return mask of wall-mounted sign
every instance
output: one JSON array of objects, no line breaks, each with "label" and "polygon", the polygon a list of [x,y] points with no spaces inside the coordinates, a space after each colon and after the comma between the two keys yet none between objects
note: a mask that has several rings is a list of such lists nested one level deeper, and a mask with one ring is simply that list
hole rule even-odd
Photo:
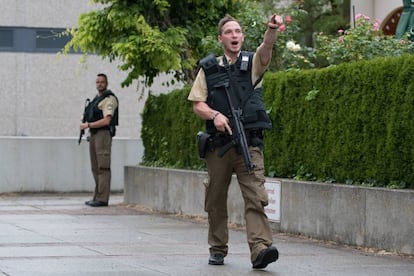
[{"label": "wall-mounted sign", "polygon": [[265,208],[265,212],[268,217],[269,221],[280,222],[280,217],[281,195],[281,182],[276,180],[266,180],[265,185],[266,190],[268,194],[269,204]]}]

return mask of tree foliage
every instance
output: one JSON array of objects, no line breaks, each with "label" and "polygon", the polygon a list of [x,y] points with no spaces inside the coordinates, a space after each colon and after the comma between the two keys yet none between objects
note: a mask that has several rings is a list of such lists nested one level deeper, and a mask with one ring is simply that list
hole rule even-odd
[{"label": "tree foliage", "polygon": [[307,46],[313,46],[314,39],[313,36],[315,32],[322,32],[326,34],[334,35],[338,29],[345,29],[349,27],[349,23],[350,13],[349,9],[350,5],[350,0],[296,0],[294,5],[303,10],[306,11],[306,16],[302,19],[303,27],[303,43]]},{"label": "tree foliage", "polygon": [[100,4],[102,8],[80,15],[77,28],[72,28],[66,31],[72,38],[62,51],[67,54],[70,50],[80,51],[85,54],[94,53],[111,62],[118,59],[121,63],[120,69],[128,72],[127,78],[123,81],[122,86],[128,86],[140,76],[145,76],[144,85],[151,85],[155,77],[162,72],[174,73],[176,80],[190,80],[194,78],[194,69],[198,60],[204,53],[200,52],[202,40],[206,34],[217,34],[216,27],[218,20],[227,13],[233,13],[243,7],[243,0],[223,1],[225,0],[207,1],[196,0],[190,1],[157,0],[153,1],[143,0],[92,0],[93,3]]},{"label": "tree foliage", "polygon": [[[309,45],[307,40],[315,32],[334,33],[349,21],[345,15],[344,8],[350,0],[293,0],[289,6],[281,6],[279,1],[271,0],[260,1],[234,0],[229,1],[221,0],[212,1],[190,0],[183,1],[163,0],[91,0],[98,9],[80,15],[77,27],[69,29],[65,32],[72,37],[63,50],[64,54],[73,50],[88,54],[96,54],[111,62],[116,61],[120,63],[119,69],[128,72],[126,79],[122,82],[122,86],[129,86],[133,81],[143,77],[144,86],[149,86],[160,73],[172,73],[174,77],[170,82],[179,81],[190,83],[194,80],[197,67],[197,61],[211,52],[221,54],[221,46],[217,41],[217,23],[227,13],[237,18],[242,26],[245,36],[243,50],[253,51],[261,42],[268,18],[273,13],[290,16],[292,20],[285,32],[280,34],[275,47],[270,70],[282,70],[288,68],[292,59],[286,56],[286,43],[292,40],[305,45]],[[313,54],[311,47],[306,47],[302,61],[293,63],[295,68],[308,65],[306,57]]]}]

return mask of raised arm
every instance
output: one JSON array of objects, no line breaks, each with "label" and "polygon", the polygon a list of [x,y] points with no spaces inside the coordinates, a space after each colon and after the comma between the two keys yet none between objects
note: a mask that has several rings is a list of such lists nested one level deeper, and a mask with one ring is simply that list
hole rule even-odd
[{"label": "raised arm", "polygon": [[270,62],[272,55],[272,53],[273,47],[277,37],[278,29],[283,23],[283,18],[279,15],[273,14],[270,18],[270,19],[268,23],[268,27],[264,35],[263,41],[259,47],[258,48],[256,53],[260,58],[260,60],[263,66],[267,66]]}]

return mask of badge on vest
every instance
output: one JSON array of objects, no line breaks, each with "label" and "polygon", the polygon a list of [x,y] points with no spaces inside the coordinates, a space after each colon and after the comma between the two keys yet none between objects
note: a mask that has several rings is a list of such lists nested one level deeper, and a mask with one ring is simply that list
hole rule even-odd
[{"label": "badge on vest", "polygon": [[246,71],[248,70],[249,56],[242,55],[242,58],[240,68],[241,71]]}]

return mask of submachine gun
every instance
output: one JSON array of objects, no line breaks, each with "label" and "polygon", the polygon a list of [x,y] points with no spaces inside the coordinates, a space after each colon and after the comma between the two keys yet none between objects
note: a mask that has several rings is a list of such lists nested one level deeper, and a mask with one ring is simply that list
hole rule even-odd
[{"label": "submachine gun", "polygon": [[231,76],[230,78],[230,83],[227,82],[223,84],[226,92],[227,100],[231,111],[232,119],[231,117],[233,129],[232,130],[233,133],[231,142],[224,146],[220,149],[219,156],[223,156],[231,147],[236,146],[243,156],[244,162],[249,174],[250,174],[255,166],[252,161],[250,153],[248,148],[248,144],[246,136],[243,125],[241,119],[242,115],[242,111],[240,107],[235,109],[232,103],[229,90],[233,93],[231,82]]},{"label": "submachine gun", "polygon": [[[86,121],[87,109],[90,102],[90,100],[88,97],[85,101],[85,105],[83,114],[82,119],[82,123],[85,123]],[[85,130],[84,129],[80,130],[80,132],[78,142],[78,144],[79,146],[82,140],[83,135],[85,134]]]}]

